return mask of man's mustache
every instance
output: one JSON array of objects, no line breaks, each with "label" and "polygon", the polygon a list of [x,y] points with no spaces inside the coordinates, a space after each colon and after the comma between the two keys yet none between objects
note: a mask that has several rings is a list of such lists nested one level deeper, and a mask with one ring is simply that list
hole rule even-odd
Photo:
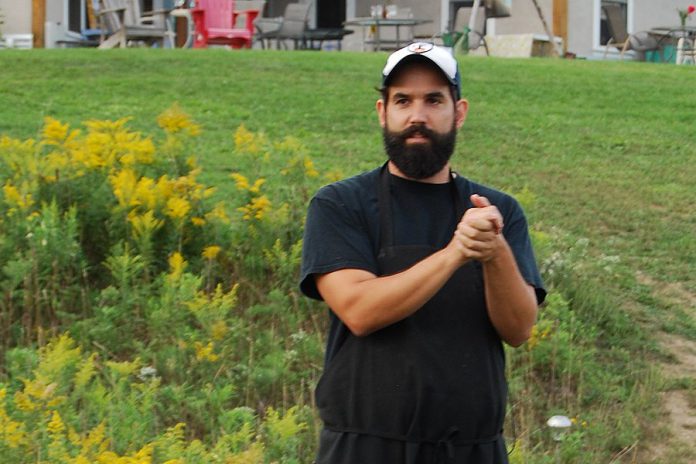
[{"label": "man's mustache", "polygon": [[437,134],[432,130],[423,125],[413,125],[400,132],[397,136],[402,140],[405,140],[417,134],[424,136],[430,139],[435,138]]}]

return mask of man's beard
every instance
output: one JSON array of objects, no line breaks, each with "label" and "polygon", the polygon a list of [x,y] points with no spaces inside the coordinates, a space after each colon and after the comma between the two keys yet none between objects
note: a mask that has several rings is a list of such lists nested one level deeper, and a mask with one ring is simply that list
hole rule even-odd
[{"label": "man's beard", "polygon": [[[401,132],[392,132],[385,126],[383,130],[384,146],[390,161],[406,176],[413,179],[424,179],[432,176],[439,172],[448,162],[454,150],[456,139],[456,128],[453,122],[451,130],[445,133],[439,133],[420,125],[412,126]],[[417,133],[427,138],[427,142],[407,144],[405,140]]]}]

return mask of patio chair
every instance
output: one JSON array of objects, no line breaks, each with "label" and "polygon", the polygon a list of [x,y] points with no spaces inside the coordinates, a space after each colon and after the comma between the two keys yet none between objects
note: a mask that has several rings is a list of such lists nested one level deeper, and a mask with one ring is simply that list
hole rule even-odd
[{"label": "patio chair", "polygon": [[[266,3],[266,0],[236,0],[235,5],[236,11],[240,13],[244,11],[253,10],[258,11],[254,24],[263,18]],[[242,14],[238,14],[236,18],[235,27],[238,28],[246,28],[246,15]]]},{"label": "patio chair", "polygon": [[[99,19],[99,28],[102,32],[99,48],[126,47],[129,43],[142,42],[151,46],[156,44],[163,48],[166,37],[172,40],[172,35],[167,26],[167,18],[168,10],[161,10],[144,13],[140,10],[139,0],[100,0],[100,8],[95,13]],[[108,38],[104,37],[109,34]]]},{"label": "patio chair", "polygon": [[[235,10],[235,0],[197,0],[195,8],[191,10],[195,29],[194,48],[205,48],[211,45],[226,45],[236,49],[243,48],[251,48],[254,34],[254,22],[260,10],[251,10],[239,11]],[[245,16],[244,27],[237,27],[237,18],[241,15]]]},{"label": "patio chair", "polygon": [[631,50],[638,52],[640,57],[644,57],[645,52],[659,49],[657,39],[645,31],[638,32],[633,34],[628,34],[621,6],[617,4],[607,4],[602,6],[604,12],[606,17],[610,38],[605,47],[604,58],[606,59],[609,49],[613,47],[619,50],[621,59],[623,59],[626,51]]},{"label": "patio chair", "polygon": [[295,49],[299,48],[300,44],[305,40],[304,34],[308,27],[308,19],[311,3],[289,3],[286,7],[283,16],[278,18],[264,18],[256,21],[256,40],[260,41],[262,48],[266,49],[266,40],[269,46],[271,40],[275,39],[278,50],[282,41],[283,48],[287,48],[285,40],[292,40]]}]

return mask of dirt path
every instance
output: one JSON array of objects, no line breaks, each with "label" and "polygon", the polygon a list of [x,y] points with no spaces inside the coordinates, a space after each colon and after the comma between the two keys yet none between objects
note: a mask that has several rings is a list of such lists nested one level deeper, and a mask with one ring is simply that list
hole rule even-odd
[{"label": "dirt path", "polygon": [[[640,463],[694,464],[696,459],[696,341],[676,334],[661,332],[658,336],[658,340],[665,351],[672,358],[672,362],[665,362],[660,366],[667,381],[678,387],[674,389],[669,389],[662,394],[664,417],[659,426],[662,430],[657,430],[655,435],[665,437],[662,441],[650,444],[646,452],[641,455]],[[666,308],[677,306],[685,309],[689,317],[696,321],[696,296],[677,283],[666,285],[653,281],[645,276],[639,276],[639,281],[654,289],[653,293],[657,300],[663,302]]]}]

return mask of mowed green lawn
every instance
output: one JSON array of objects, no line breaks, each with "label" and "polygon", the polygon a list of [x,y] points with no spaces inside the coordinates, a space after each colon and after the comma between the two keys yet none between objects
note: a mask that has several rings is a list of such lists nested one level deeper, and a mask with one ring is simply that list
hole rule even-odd
[{"label": "mowed green lawn", "polygon": [[[524,60],[466,57],[460,61],[464,95],[470,102],[469,116],[461,133],[452,165],[463,175],[521,196],[534,229],[589,243],[580,260],[611,263],[610,267],[592,266],[591,289],[618,306],[600,310],[623,312],[649,333],[662,330],[696,340],[696,86],[696,67],[626,62],[598,62],[533,59]],[[204,128],[195,148],[204,170],[202,181],[229,192],[235,187],[228,173],[251,168],[233,156],[233,132],[241,124],[276,141],[290,135],[302,141],[320,171],[337,170],[348,175],[374,167],[384,159],[374,105],[386,54],[210,50],[206,51],[129,49],[109,51],[77,50],[0,51],[0,134],[20,138],[37,137],[46,115],[78,127],[83,120],[133,117],[130,126],[149,134],[157,134],[156,116],[175,102]]]},{"label": "mowed green lawn", "polygon": [[[643,273],[656,282],[679,282],[692,296],[696,289],[696,134],[696,68],[637,63],[469,58],[462,59],[463,92],[470,103],[470,114],[461,134],[453,164],[463,175],[514,192],[527,188],[537,197],[531,219],[545,228],[555,227],[591,241],[591,250],[619,257],[626,268]],[[369,168],[383,161],[380,133],[373,110],[385,54],[210,50],[206,51],[130,49],[110,51],[84,50],[3,51],[0,55],[0,134],[23,138],[36,136],[46,115],[77,126],[86,119],[115,119],[132,115],[131,126],[150,133],[156,129],[156,116],[175,101],[204,127],[197,152],[207,173],[207,181],[223,188],[231,183],[225,175],[237,167],[230,157],[233,130],[240,124],[276,139],[291,135],[303,142],[321,169],[337,168],[347,175]],[[609,287],[625,283],[605,282]]]}]

